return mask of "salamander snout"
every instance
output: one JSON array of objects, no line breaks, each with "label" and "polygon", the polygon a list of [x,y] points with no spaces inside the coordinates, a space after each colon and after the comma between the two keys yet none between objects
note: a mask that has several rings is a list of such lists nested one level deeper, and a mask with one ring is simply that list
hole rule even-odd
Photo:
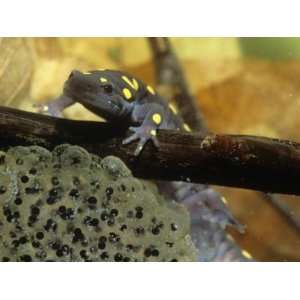
[{"label": "salamander snout", "polygon": [[90,74],[83,73],[77,70],[73,70],[70,74],[66,83],[67,86],[74,91],[76,90],[76,92],[85,91],[90,91],[95,90],[96,86],[96,85],[93,78]]},{"label": "salamander snout", "polygon": [[77,70],[72,70],[72,71],[69,76],[68,79],[69,80],[70,80],[79,76],[83,74],[79,71]]},{"label": "salamander snout", "polygon": [[76,70],[73,70],[70,74],[67,80],[64,85],[64,94],[70,97],[84,97],[84,94],[87,92],[95,93],[97,89],[97,86],[94,81],[92,77],[89,75]]}]

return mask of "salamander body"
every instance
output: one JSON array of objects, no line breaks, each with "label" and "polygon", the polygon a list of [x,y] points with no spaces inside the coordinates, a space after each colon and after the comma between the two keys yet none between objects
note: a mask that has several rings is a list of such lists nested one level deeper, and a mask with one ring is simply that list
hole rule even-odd
[{"label": "salamander body", "polygon": [[156,136],[157,129],[174,129],[190,131],[188,125],[184,123],[178,114],[176,109],[172,104],[168,105],[164,99],[158,95],[152,87],[143,83],[142,81],[122,72],[111,70],[100,70],[83,73],[75,70],[70,75],[64,86],[63,94],[56,100],[47,104],[44,109],[52,115],[59,116],[64,109],[76,102],[80,103],[88,109],[98,115],[110,122],[118,122],[124,126],[128,126],[133,133],[130,137],[124,140],[124,145],[135,140],[139,141],[135,154],[138,155],[147,141],[151,140],[158,147],[158,142]]}]

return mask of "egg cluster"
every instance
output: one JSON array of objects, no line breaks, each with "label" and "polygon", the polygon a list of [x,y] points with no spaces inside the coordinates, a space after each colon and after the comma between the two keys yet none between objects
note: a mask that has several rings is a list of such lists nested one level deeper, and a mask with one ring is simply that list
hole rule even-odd
[{"label": "egg cluster", "polygon": [[37,146],[11,148],[6,152],[0,152],[0,261],[193,261],[197,259],[197,253],[189,235],[190,226],[188,213],[181,205],[167,201],[157,192],[156,187],[133,177],[130,171],[119,158],[111,156],[103,158],[90,154],[79,146],[59,145],[52,152]]}]

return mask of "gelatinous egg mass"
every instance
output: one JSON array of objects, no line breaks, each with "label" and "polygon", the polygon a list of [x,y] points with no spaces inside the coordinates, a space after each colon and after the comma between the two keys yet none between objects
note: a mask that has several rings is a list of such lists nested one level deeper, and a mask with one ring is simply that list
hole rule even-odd
[{"label": "gelatinous egg mass", "polygon": [[166,261],[196,261],[197,253],[189,235],[189,217],[184,207],[163,198],[152,185],[134,178],[129,170],[120,159],[110,156],[103,158],[90,154],[81,147],[66,145],[59,145],[51,152],[41,147],[14,147],[5,152],[0,152],[0,261]]}]

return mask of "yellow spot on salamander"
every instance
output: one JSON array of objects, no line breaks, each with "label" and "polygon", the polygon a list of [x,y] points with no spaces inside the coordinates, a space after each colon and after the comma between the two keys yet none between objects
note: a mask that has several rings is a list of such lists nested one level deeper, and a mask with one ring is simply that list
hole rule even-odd
[{"label": "yellow spot on salamander", "polygon": [[183,127],[187,132],[191,132],[191,129],[188,124],[184,123],[183,126]]},{"label": "yellow spot on salamander", "polygon": [[245,250],[242,250],[242,252],[243,256],[244,256],[249,259],[252,259],[253,258],[249,252]]},{"label": "yellow spot on salamander", "polygon": [[105,69],[103,68],[99,68],[98,71],[105,71]]},{"label": "yellow spot on salamander", "polygon": [[108,81],[106,78],[102,77],[100,78],[100,82],[104,83]]},{"label": "yellow spot on salamander", "polygon": [[85,75],[90,75],[92,73],[88,71],[86,71],[82,73]]},{"label": "yellow spot on salamander", "polygon": [[156,136],[156,130],[152,129],[150,132],[150,133],[152,136]]},{"label": "yellow spot on salamander", "polygon": [[161,119],[162,119],[160,114],[156,113],[152,115],[152,119],[155,124],[159,125],[161,123]]},{"label": "yellow spot on salamander", "polygon": [[174,107],[176,106],[170,103],[169,106],[169,107],[174,114],[176,115],[178,112],[176,107]]},{"label": "yellow spot on salamander", "polygon": [[127,76],[123,75],[122,78],[130,87],[137,91],[139,87],[138,85],[138,81],[137,83],[136,79],[133,78],[131,82],[130,80]]},{"label": "yellow spot on salamander", "polygon": [[153,88],[152,87],[148,85],[147,88],[147,89],[149,92],[150,93],[153,95],[155,95],[155,92]]},{"label": "yellow spot on salamander", "polygon": [[227,205],[227,201],[225,197],[221,197],[222,202],[226,205]]},{"label": "yellow spot on salamander", "polygon": [[132,98],[132,94],[128,88],[124,88],[123,91],[124,97],[128,100]]}]

